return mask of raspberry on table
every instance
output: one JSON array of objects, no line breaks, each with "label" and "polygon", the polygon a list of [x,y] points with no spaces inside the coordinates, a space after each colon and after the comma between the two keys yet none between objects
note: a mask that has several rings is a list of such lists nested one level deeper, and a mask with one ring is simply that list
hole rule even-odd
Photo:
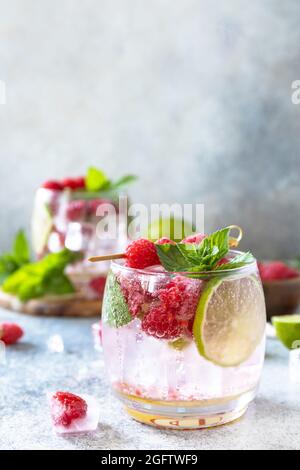
[{"label": "raspberry on table", "polygon": [[197,233],[199,234],[191,235],[189,236],[184,239],[183,239],[181,243],[194,244],[200,244],[206,237],[206,235],[201,233]]},{"label": "raspberry on table", "polygon": [[169,340],[185,336],[190,336],[201,289],[201,282],[197,280],[189,279],[179,275],[175,277],[164,287],[157,293],[157,300],[152,302],[148,311],[142,320],[142,328],[148,335],[153,336],[159,339],[165,339]]},{"label": "raspberry on table", "polygon": [[57,181],[52,180],[48,180],[50,181],[47,181],[42,184],[42,188],[43,188],[55,191],[62,191],[63,189],[63,185]]},{"label": "raspberry on table", "polygon": [[22,328],[18,325],[14,323],[0,323],[0,341],[3,341],[6,345],[10,345],[16,343],[24,334],[24,332]]},{"label": "raspberry on table", "polygon": [[264,281],[282,280],[286,279],[290,279],[300,277],[300,272],[297,270],[280,261],[273,261],[265,263],[258,263],[259,270],[261,278]]},{"label": "raspberry on table", "polygon": [[52,395],[50,402],[51,416],[54,424],[58,425],[69,426],[75,419],[84,418],[87,413],[87,404],[85,400],[78,396],[74,394],[67,392],[63,392],[59,391]]},{"label": "raspberry on table", "polygon": [[139,239],[131,242],[127,247],[125,251],[126,257],[126,266],[133,268],[142,269],[147,267],[156,265],[160,264],[160,261],[156,251],[155,244],[151,241],[144,238]]}]

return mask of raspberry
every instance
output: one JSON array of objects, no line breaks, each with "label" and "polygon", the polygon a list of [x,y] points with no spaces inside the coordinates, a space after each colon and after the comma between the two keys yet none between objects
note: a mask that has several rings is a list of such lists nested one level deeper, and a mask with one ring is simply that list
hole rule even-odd
[{"label": "raspberry", "polygon": [[86,206],[85,201],[81,200],[76,200],[70,202],[67,207],[66,214],[68,220],[71,221],[77,221],[81,219],[84,215]]},{"label": "raspberry", "polygon": [[284,263],[280,261],[274,261],[266,263],[258,263],[259,270],[261,278],[264,281],[282,280],[287,279],[295,278],[300,276],[300,272],[295,269],[290,267]]},{"label": "raspberry", "polygon": [[98,207],[103,204],[108,204],[113,205],[112,201],[107,199],[94,199],[87,202],[87,209],[88,215],[92,216],[96,216]]},{"label": "raspberry", "polygon": [[171,240],[166,237],[163,237],[159,239],[154,243],[158,245],[169,244],[176,245],[176,243],[175,242]]},{"label": "raspberry", "polygon": [[58,425],[62,425],[66,427],[70,425],[73,420],[80,418],[84,418],[87,413],[87,403],[80,397],[71,393],[67,392],[56,392],[51,398],[50,406],[51,408],[51,414],[54,424]]},{"label": "raspberry", "polygon": [[133,317],[143,314],[149,309],[149,304],[152,299],[151,294],[144,289],[141,283],[140,277],[132,274],[128,275],[123,273],[118,276],[118,280],[123,294],[128,306],[129,311]]},{"label": "raspberry", "polygon": [[163,288],[157,294],[157,300],[153,302],[148,312],[144,317],[142,321],[142,328],[148,335],[153,336],[159,339],[166,339],[170,340],[184,336],[190,336],[191,334],[193,321],[197,306],[201,288],[201,284],[199,281],[186,278],[182,276],[176,276]]},{"label": "raspberry", "polygon": [[102,346],[102,322],[101,320],[98,322],[93,324],[92,326],[92,330],[94,338],[95,346]]},{"label": "raspberry", "polygon": [[206,239],[206,235],[201,233],[197,233],[199,234],[191,235],[189,236],[184,239],[183,239],[181,243],[194,244],[200,244],[205,237]]},{"label": "raspberry", "polygon": [[42,188],[43,188],[55,191],[62,191],[63,189],[63,188],[62,184],[57,181],[51,180],[50,180],[43,183]]},{"label": "raspberry", "polygon": [[15,343],[22,337],[24,333],[22,329],[19,325],[12,323],[1,323],[0,326],[0,340],[4,342],[6,345],[10,345]]},{"label": "raspberry", "polygon": [[220,266],[228,263],[231,261],[227,258],[222,258],[217,264],[217,266]]},{"label": "raspberry", "polygon": [[85,189],[86,185],[85,184],[85,177],[79,177],[74,179],[74,183],[76,187],[76,189]]},{"label": "raspberry", "polygon": [[106,281],[106,277],[102,276],[101,276],[91,280],[89,284],[90,287],[93,291],[101,296],[103,295]]},{"label": "raspberry", "polygon": [[136,241],[132,241],[126,248],[126,266],[133,268],[142,269],[151,266],[160,264],[160,261],[156,251],[154,243],[147,239],[142,238]]},{"label": "raspberry", "polygon": [[65,178],[61,183],[64,189],[68,189],[66,188],[73,190],[77,189],[77,186],[76,179],[72,178]]}]

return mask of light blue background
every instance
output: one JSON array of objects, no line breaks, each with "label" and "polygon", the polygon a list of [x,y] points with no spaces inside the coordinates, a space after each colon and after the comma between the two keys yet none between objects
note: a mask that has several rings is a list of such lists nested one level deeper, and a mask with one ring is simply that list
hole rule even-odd
[{"label": "light blue background", "polygon": [[207,231],[233,222],[242,225],[246,232],[246,246],[262,257],[292,256],[300,251],[300,156],[300,107],[291,103],[291,82],[300,78],[300,2],[296,0],[150,0],[42,0],[0,0],[0,79],[6,81],[8,104],[0,106],[0,196],[1,218],[0,249],[9,248],[13,233],[21,226],[28,227],[34,190],[45,178],[81,174],[90,163],[101,166],[111,175],[117,177],[126,172],[139,174],[140,179],[131,193],[135,202],[199,202],[205,204]]}]

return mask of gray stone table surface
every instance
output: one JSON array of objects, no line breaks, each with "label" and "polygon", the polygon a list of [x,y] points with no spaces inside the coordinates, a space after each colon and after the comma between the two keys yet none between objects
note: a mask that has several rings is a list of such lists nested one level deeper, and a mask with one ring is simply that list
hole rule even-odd
[{"label": "gray stone table surface", "polygon": [[[103,361],[101,353],[94,350],[91,329],[92,319],[35,318],[0,310],[0,320],[15,320],[21,324],[27,332],[24,338],[19,344],[7,348],[5,364],[0,364],[0,408],[1,412],[0,427],[0,449],[112,449],[116,450],[133,449],[187,449],[300,449],[300,406],[299,389],[289,383],[288,374],[288,353],[277,340],[268,340],[266,359],[261,386],[257,399],[250,407],[244,418],[237,422],[218,428],[195,431],[163,431],[142,425],[132,420],[123,412],[122,407],[111,394],[105,377]],[[97,431],[94,434],[68,437],[60,437],[53,433],[50,423],[46,392],[58,389],[64,389],[80,393],[88,393],[98,397],[101,410],[101,415]],[[64,341],[65,349],[63,353],[51,352],[46,344],[50,336],[60,334]]]}]

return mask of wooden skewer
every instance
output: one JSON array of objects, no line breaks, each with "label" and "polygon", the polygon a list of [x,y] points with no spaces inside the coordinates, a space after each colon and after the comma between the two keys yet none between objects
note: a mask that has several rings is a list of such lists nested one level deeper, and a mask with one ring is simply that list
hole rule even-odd
[{"label": "wooden skewer", "polygon": [[[111,254],[100,256],[96,256],[89,258],[90,263],[91,262],[97,262],[111,260],[126,258],[126,254],[124,253],[117,253],[115,254]],[[236,248],[241,240],[243,235],[243,231],[242,230],[239,226],[235,225],[230,225],[232,226],[228,226],[233,230],[238,230],[239,234],[237,238],[233,238],[233,237],[229,239],[229,244],[230,248]]]},{"label": "wooden skewer", "polygon": [[89,258],[90,263],[91,262],[95,262],[111,260],[126,258],[126,254],[124,253],[118,253],[114,254],[110,254],[101,256],[96,256]]}]

